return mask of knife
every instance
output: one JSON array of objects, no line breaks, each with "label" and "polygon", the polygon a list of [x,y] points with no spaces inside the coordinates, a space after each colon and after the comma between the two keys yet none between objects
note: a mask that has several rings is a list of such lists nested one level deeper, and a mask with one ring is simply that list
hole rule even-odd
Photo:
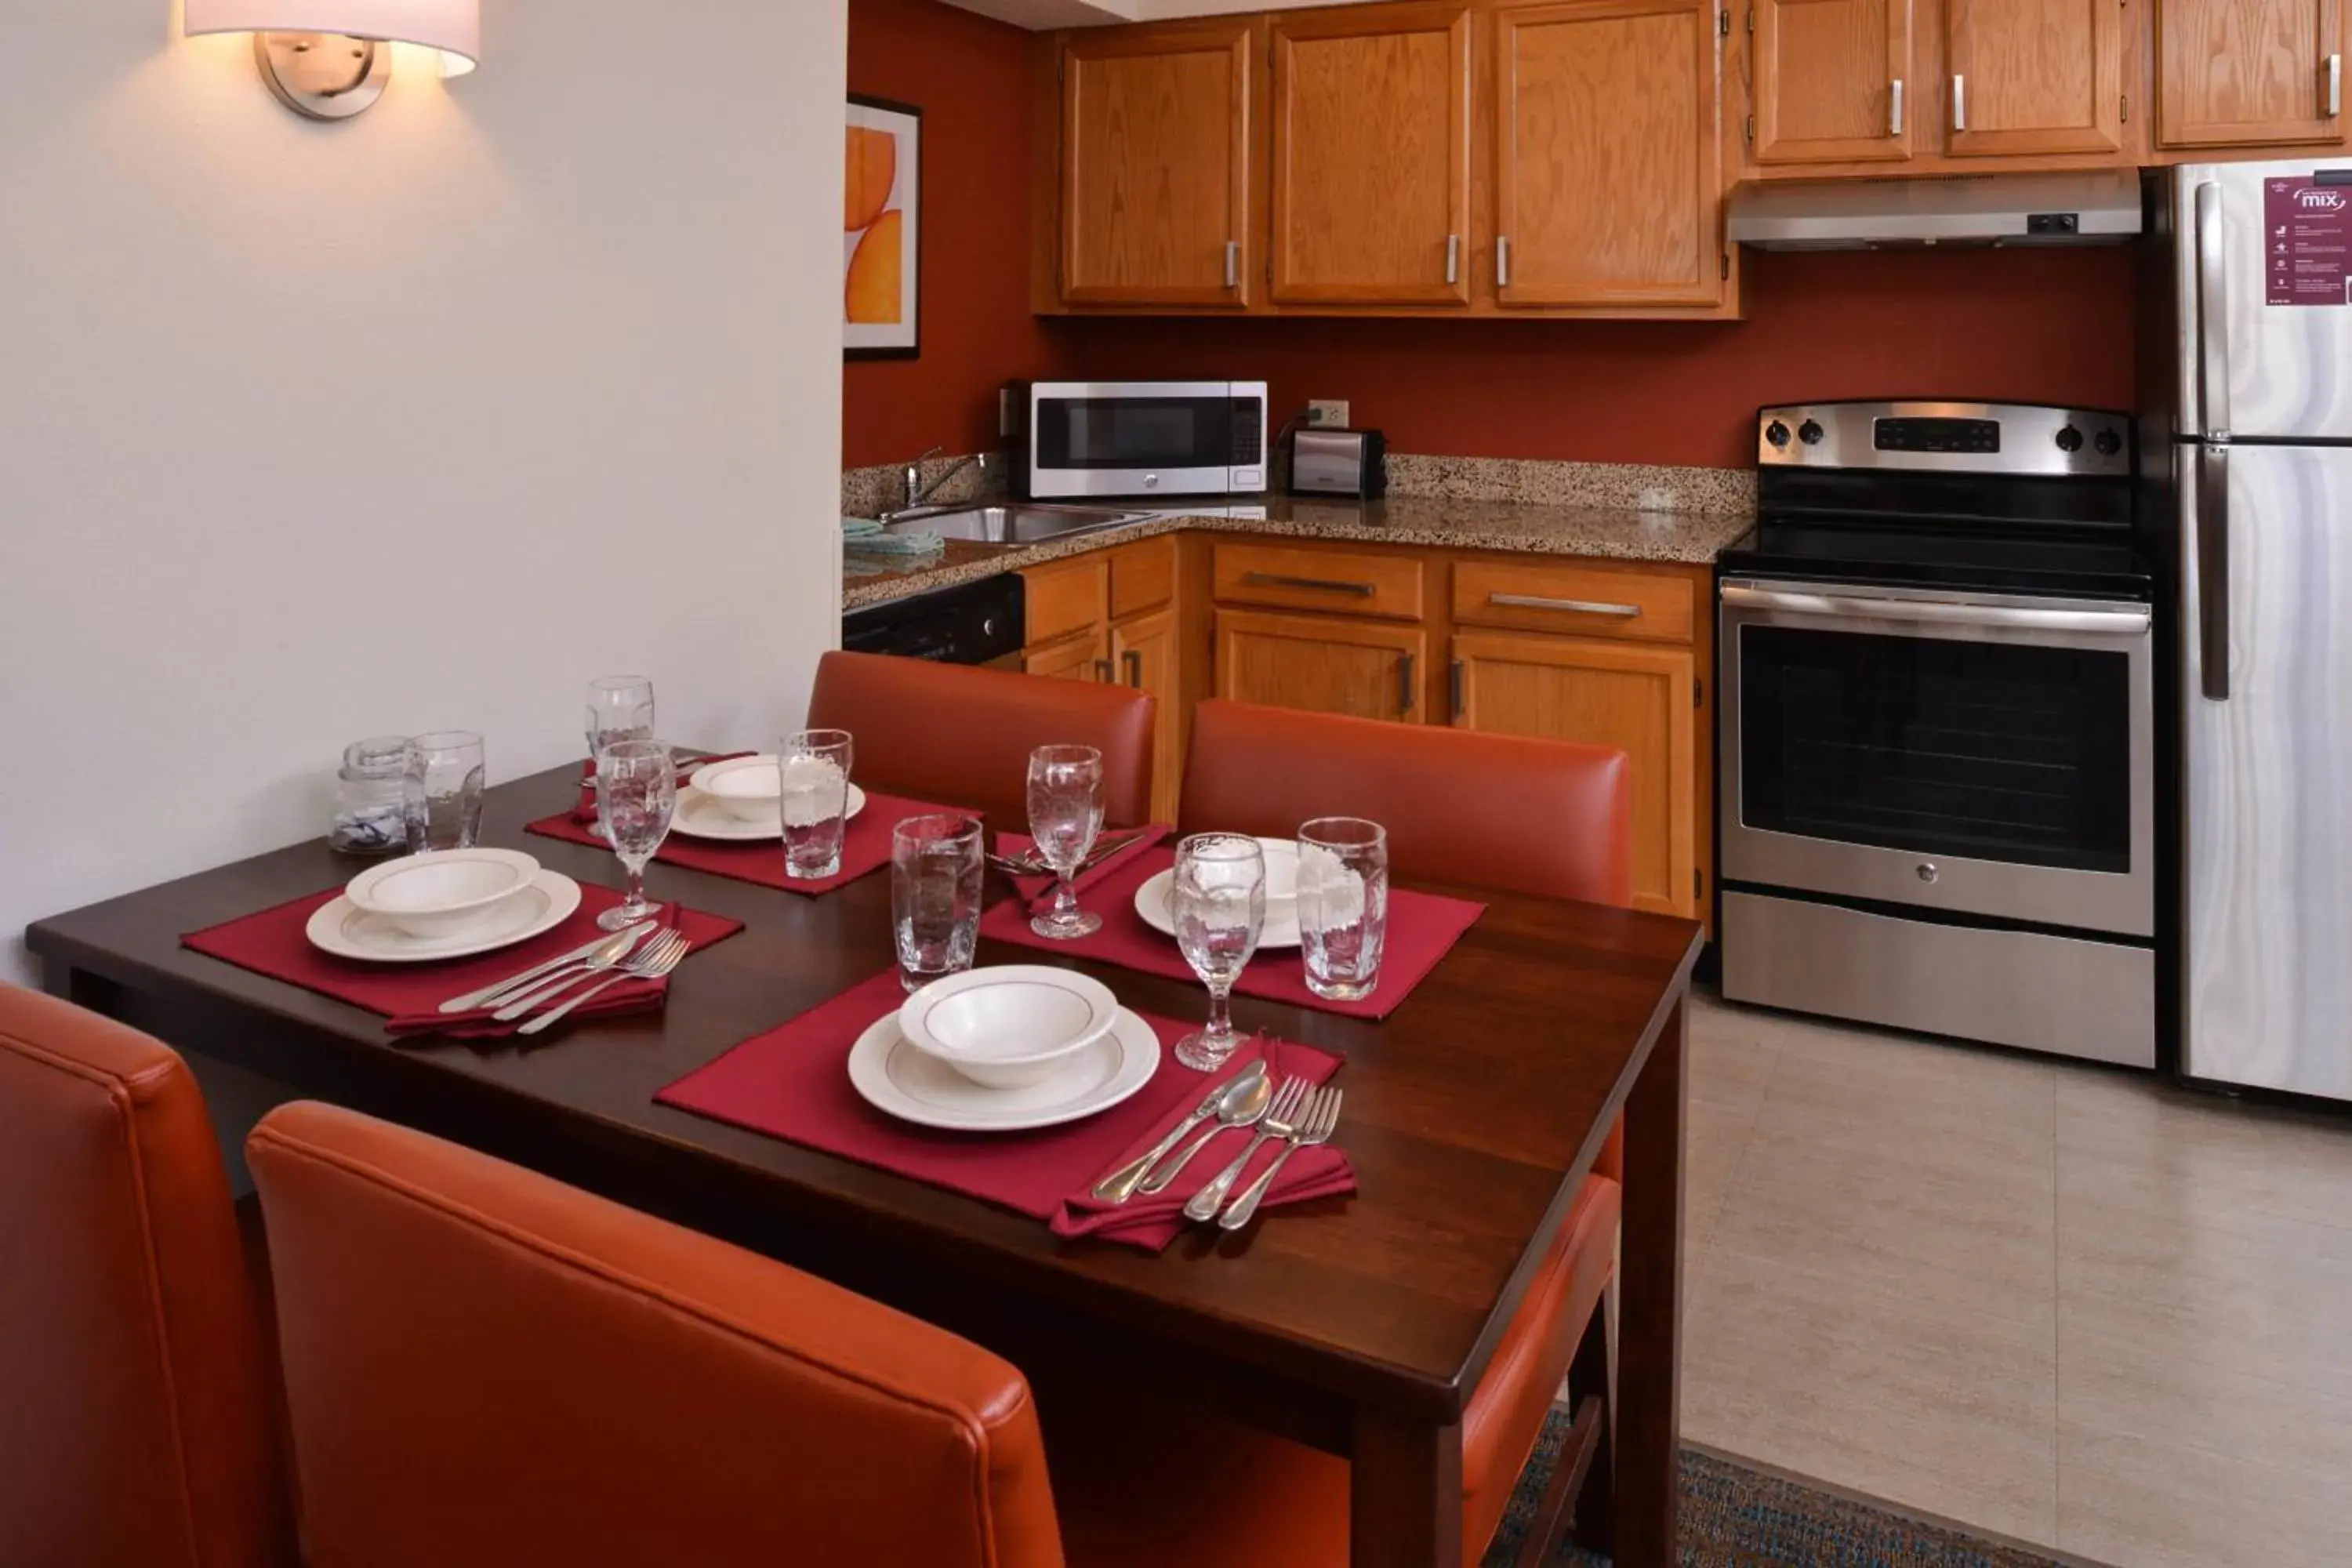
[{"label": "knife", "polygon": [[[595,939],[571,952],[490,985],[442,1003],[438,1010],[444,1014],[465,1012],[485,1005],[501,994],[542,977],[563,966],[583,961],[610,940],[610,933],[600,933]],[[640,939],[652,922],[646,921],[625,930]]]},{"label": "knife", "polygon": [[1096,1198],[1113,1203],[1124,1203],[1149,1172],[1177,1145],[1182,1137],[1213,1114],[1231,1087],[1253,1076],[1263,1076],[1266,1069],[1263,1055],[1228,1080],[1219,1081],[1209,1090],[1198,1106],[1142,1156],[1102,1179],[1091,1191]]}]

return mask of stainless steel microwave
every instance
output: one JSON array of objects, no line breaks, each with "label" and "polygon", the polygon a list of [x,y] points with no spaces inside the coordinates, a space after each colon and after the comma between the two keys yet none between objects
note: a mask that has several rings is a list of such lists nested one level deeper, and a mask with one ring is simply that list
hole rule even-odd
[{"label": "stainless steel microwave", "polygon": [[1014,469],[1010,479],[1018,494],[1033,500],[1097,497],[1179,497],[1265,493],[1267,475],[1267,386],[1262,382],[1018,382],[1007,390]]}]

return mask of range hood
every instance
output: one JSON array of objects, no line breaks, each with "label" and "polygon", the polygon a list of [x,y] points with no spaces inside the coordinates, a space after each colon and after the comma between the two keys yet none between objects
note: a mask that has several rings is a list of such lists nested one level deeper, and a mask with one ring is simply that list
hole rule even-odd
[{"label": "range hood", "polygon": [[1745,183],[1733,192],[1726,218],[1728,239],[1769,249],[1853,249],[1895,246],[2070,245],[2126,243],[2142,231],[2141,190],[2137,171],[2116,170],[2084,174],[2029,174],[1805,183]]}]

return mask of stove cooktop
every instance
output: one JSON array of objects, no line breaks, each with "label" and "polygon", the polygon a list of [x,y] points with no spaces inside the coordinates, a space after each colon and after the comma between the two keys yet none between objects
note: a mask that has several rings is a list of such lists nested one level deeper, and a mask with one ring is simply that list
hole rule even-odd
[{"label": "stove cooktop", "polygon": [[2147,601],[2153,596],[2152,563],[2124,537],[2111,534],[2011,533],[1988,531],[1895,529],[1768,517],[1719,556],[1723,574],[1885,586],[1926,587]]}]

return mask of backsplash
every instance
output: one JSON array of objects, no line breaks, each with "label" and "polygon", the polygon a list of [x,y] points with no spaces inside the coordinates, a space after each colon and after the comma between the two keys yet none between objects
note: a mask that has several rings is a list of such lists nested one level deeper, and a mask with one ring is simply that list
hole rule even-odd
[{"label": "backsplash", "polygon": [[[870,518],[905,504],[904,463],[847,468],[841,475],[841,507],[843,516]],[[1006,466],[1003,453],[989,453],[985,471],[976,463],[964,468],[927,498],[927,501],[950,504],[1000,498],[1006,493]],[[923,483],[933,483],[962,460],[960,457],[929,458],[921,464]]]}]

